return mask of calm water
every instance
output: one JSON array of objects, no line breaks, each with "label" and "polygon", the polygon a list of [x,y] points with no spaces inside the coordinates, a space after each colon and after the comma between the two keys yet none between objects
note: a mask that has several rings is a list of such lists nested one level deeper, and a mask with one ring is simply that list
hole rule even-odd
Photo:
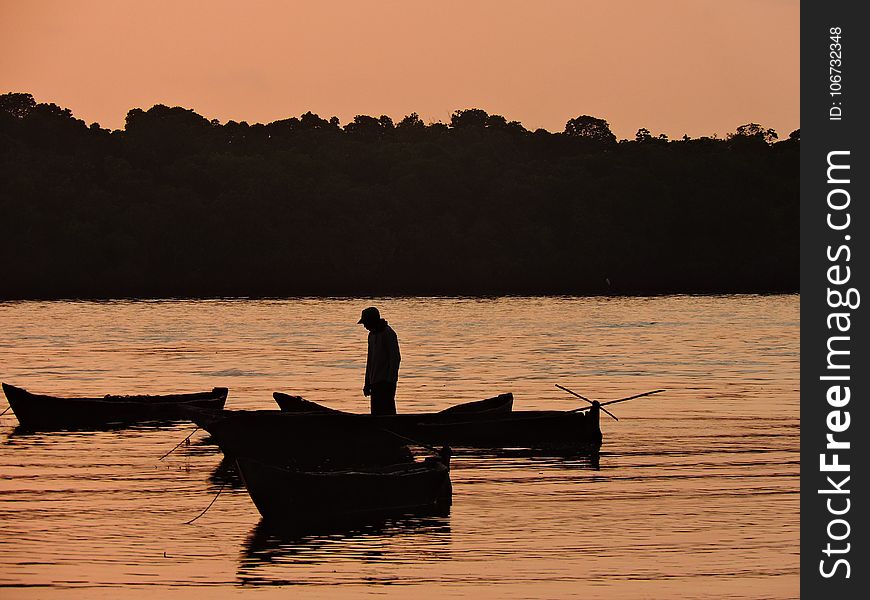
[{"label": "calm water", "polygon": [[[602,415],[603,445],[598,469],[588,459],[461,453],[453,461],[454,506],[449,516],[400,520],[354,532],[288,540],[263,529],[250,498],[221,464],[222,455],[201,431],[162,461],[158,458],[193,431],[193,424],[94,432],[17,433],[12,411],[0,418],[0,598],[152,596],[169,593],[212,598],[249,594],[319,598],[396,597],[435,598],[797,598],[799,594],[799,332],[797,295],[612,299],[519,298],[503,299],[389,299],[376,302],[400,336],[403,358],[398,398],[401,411],[420,411],[513,391],[516,409],[573,408],[584,404],[554,387],[557,382],[602,402],[662,387],[666,393],[613,406],[618,422]],[[281,389],[342,409],[366,411],[368,401],[361,395],[366,333],[355,322],[368,300],[287,300],[281,301],[55,302],[0,303],[0,379],[33,391],[58,394],[161,393],[230,387],[227,408],[274,408],[270,392]],[[182,524],[200,513],[226,484],[211,510],[191,525]]]}]

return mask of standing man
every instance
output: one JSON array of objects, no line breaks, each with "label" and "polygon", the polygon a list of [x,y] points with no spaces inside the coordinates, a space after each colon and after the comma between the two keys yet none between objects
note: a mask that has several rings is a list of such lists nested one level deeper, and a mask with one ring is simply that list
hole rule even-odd
[{"label": "standing man", "polygon": [[367,362],[363,392],[365,396],[370,396],[371,414],[376,415],[389,415],[396,414],[395,396],[398,378],[398,373],[401,357],[396,333],[380,315],[377,307],[368,307],[363,310],[359,321],[369,332]]}]

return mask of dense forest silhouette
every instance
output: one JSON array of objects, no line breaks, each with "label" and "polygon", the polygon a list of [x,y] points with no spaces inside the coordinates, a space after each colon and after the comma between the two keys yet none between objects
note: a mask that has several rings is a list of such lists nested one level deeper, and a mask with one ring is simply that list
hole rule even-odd
[{"label": "dense forest silhouette", "polygon": [[347,124],[310,113],[266,124],[211,121],[186,108],[161,106],[129,111],[124,129],[112,131],[77,120],[69,110],[22,93],[0,94],[0,219],[3,225],[1,298],[67,298],[342,295],[630,294],[798,291],[799,130],[780,142],[775,131],[750,122],[727,137],[671,140],[641,128],[633,140],[617,141],[606,121],[585,115],[569,120],[564,132],[528,131],[518,122],[474,108],[455,111],[449,123],[425,123],[414,113],[397,122],[387,117],[358,116]]}]

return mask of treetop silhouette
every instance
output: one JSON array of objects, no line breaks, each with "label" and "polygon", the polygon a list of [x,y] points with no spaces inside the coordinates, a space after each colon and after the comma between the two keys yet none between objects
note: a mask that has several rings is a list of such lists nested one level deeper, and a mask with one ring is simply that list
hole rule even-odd
[{"label": "treetop silhouette", "polygon": [[780,142],[773,130],[748,122],[726,138],[670,139],[641,127],[634,139],[617,142],[606,120],[584,115],[569,120],[564,132],[528,131],[519,123],[474,107],[453,112],[449,123],[424,123],[415,112],[399,120],[360,114],[346,124],[310,112],[265,124],[210,120],[189,109],[161,105],[129,111],[124,130],[112,131],[86,124],[58,105],[37,103],[29,93],[0,94],[0,217],[6,225],[1,253],[4,269],[3,297],[68,297],[369,294],[554,294],[795,291],[798,287],[799,129]]}]

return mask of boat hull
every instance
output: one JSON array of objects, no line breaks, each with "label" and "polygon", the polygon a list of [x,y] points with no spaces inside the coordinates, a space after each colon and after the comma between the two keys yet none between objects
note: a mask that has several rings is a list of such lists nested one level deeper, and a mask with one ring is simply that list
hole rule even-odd
[{"label": "boat hull", "polygon": [[189,418],[211,435],[212,441],[218,444],[225,455],[232,458],[243,457],[300,469],[320,469],[333,470],[363,465],[383,465],[411,461],[412,457],[407,447],[407,440],[384,428],[377,422],[359,415],[312,413],[287,413],[275,410],[233,410],[215,411],[189,410]]},{"label": "boat hull", "polygon": [[211,434],[212,438],[228,456],[253,458],[282,464],[302,466],[309,464],[384,464],[401,461],[397,453],[407,453],[406,444],[437,446],[448,445],[455,448],[527,448],[543,450],[598,450],[602,441],[598,409],[594,408],[587,413],[556,411],[516,411],[504,414],[472,417],[468,415],[443,415],[436,419],[421,420],[412,415],[377,416],[342,413],[289,413],[278,411],[199,411],[190,418]]},{"label": "boat hull", "polygon": [[562,448],[599,447],[603,441],[597,412],[593,414],[561,411],[516,411],[511,413],[486,418],[414,423],[404,430],[404,435],[427,444],[440,444],[461,447],[486,448]]},{"label": "boat hull", "polygon": [[[410,413],[414,419],[423,420],[437,419],[445,417],[465,415],[491,415],[509,413],[512,409],[514,396],[510,393],[505,393],[494,397],[481,400],[457,404],[437,412],[423,413]],[[273,397],[281,410],[287,412],[310,412],[336,414],[353,414],[327,407],[301,397],[279,392],[274,392]],[[402,417],[408,417],[407,413]]]},{"label": "boat hull", "polygon": [[452,495],[448,462],[434,457],[425,461],[366,470],[320,471],[301,471],[289,469],[246,458],[237,458],[237,465],[243,481],[255,505],[265,521],[273,524],[302,529],[309,529],[328,524],[332,525],[381,519],[386,516],[413,513],[424,509],[450,505]]},{"label": "boat hull", "polygon": [[34,430],[55,429],[75,429],[91,427],[108,427],[140,422],[186,420],[186,409],[191,408],[219,410],[224,407],[228,393],[227,388],[215,388],[211,391],[186,394],[125,396],[83,397],[62,397],[34,394],[23,389],[4,383],[2,387],[9,403],[22,428]]}]

